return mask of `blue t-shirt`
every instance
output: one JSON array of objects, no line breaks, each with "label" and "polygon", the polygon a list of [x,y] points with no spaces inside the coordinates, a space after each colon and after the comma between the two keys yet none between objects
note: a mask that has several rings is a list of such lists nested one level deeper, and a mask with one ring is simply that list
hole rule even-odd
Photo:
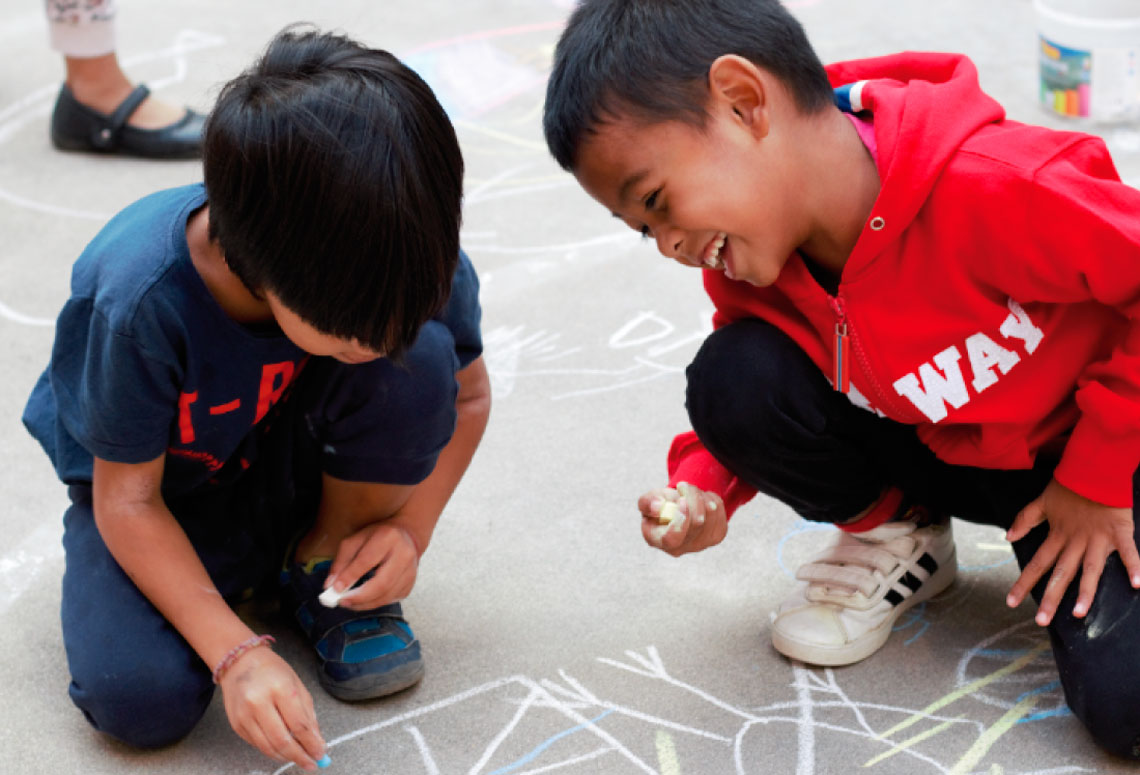
[{"label": "blue t-shirt", "polygon": [[[257,331],[233,321],[212,297],[191,261],[185,234],[187,219],[207,201],[204,187],[199,184],[158,192],[131,205],[113,218],[90,243],[73,267],[71,295],[59,315],[51,361],[32,391],[23,416],[24,424],[49,455],[60,479],[67,483],[91,482],[93,455],[112,462],[142,463],[166,454],[163,489],[167,497],[189,493],[209,481],[223,481],[240,475],[248,463],[245,452],[257,443],[255,430],[309,358],[274,326]],[[477,276],[467,257],[461,253],[450,299],[441,314],[426,325],[424,334],[453,343],[454,353],[445,353],[457,371],[481,354]],[[418,415],[411,411],[400,421],[415,424]]]}]

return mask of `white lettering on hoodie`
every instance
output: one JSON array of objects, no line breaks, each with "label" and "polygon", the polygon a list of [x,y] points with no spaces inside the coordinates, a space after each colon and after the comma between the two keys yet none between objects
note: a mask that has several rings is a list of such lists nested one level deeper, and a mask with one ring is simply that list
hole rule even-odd
[{"label": "white lettering on hoodie", "polygon": [[[958,346],[950,346],[932,357],[933,365],[928,361],[921,364],[916,373],[910,372],[894,382],[893,386],[899,395],[906,398],[934,424],[948,417],[947,404],[958,410],[970,401],[971,395],[959,364],[962,354]],[[982,331],[965,338],[964,345],[973,378],[970,385],[975,393],[980,393],[998,382],[1001,375],[1007,374],[1022,358],[1018,353],[999,344]],[[1001,324],[999,332],[1005,339],[1020,339],[1027,355],[1034,353],[1044,336],[1044,332],[1034,324],[1020,304],[1011,298],[1007,304],[1011,313]]]}]

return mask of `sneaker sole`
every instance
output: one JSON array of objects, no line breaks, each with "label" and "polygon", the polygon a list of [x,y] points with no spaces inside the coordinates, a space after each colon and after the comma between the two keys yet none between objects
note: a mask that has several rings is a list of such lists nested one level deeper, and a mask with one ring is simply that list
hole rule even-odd
[{"label": "sneaker sole", "polygon": [[362,676],[354,680],[333,682],[321,672],[319,676],[321,684],[328,693],[338,699],[346,701],[361,701],[384,697],[409,688],[419,682],[425,673],[423,660],[418,660],[387,672],[379,680],[374,676]]},{"label": "sneaker sole", "polygon": [[837,667],[856,663],[872,655],[886,643],[899,616],[913,606],[932,598],[950,586],[957,577],[956,546],[948,560],[942,564],[931,578],[919,591],[900,602],[879,626],[869,631],[857,640],[836,649],[796,640],[776,630],[772,629],[772,642],[775,649],[785,656],[808,664],[826,667]]}]

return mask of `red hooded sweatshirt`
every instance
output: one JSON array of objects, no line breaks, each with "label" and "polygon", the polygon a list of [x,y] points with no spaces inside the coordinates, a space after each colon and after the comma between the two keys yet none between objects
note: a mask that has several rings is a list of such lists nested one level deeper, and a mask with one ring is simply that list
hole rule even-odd
[{"label": "red hooded sweatshirt", "polygon": [[[791,256],[774,285],[763,289],[705,270],[703,283],[715,305],[714,328],[749,316],[770,321],[794,339],[834,383],[837,324],[846,324],[851,401],[896,421],[916,425],[919,438],[948,464],[1004,469],[1028,469],[1045,444],[1064,453],[1054,476],[1061,484],[1090,499],[1114,507],[1132,506],[1132,478],[1140,459],[1140,194],[1121,183],[1104,144],[1096,137],[1006,121],[1002,107],[980,90],[974,65],[962,55],[909,53],[832,65],[827,69],[833,85],[849,98],[852,112],[872,113],[881,191],[843,271],[836,296],[831,296],[812,278],[799,255]],[[723,496],[729,514],[756,494],[755,489],[730,474],[690,432],[676,436],[667,460],[671,485],[683,480]]]}]

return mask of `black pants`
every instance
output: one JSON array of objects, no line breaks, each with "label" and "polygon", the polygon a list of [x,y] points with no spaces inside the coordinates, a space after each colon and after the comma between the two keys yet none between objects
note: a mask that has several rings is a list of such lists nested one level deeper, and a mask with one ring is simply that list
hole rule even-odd
[{"label": "black pants", "polygon": [[[1043,492],[1058,461],[1040,457],[1032,470],[1014,471],[971,468],[943,463],[917,438],[913,427],[882,418],[854,405],[833,389],[819,370],[793,341],[773,326],[760,320],[743,320],[715,331],[705,342],[688,370],[687,406],[692,426],[705,447],[725,466],[760,491],[783,502],[808,520],[831,522],[848,520],[875,501],[885,486],[896,485],[914,501],[968,521],[1008,528],[1019,510]],[[1049,629],[1053,650],[1068,705],[1102,746],[1115,754],[1140,759],[1140,593],[1133,590],[1118,554],[1109,558],[1092,608],[1084,620],[1070,615],[1078,593],[1078,580],[1072,582]],[[1023,568],[1047,535],[1046,524],[1013,545],[1017,560]],[[1140,504],[1140,477],[1134,477],[1134,491]],[[1032,592],[1039,601],[1047,577]]]}]

